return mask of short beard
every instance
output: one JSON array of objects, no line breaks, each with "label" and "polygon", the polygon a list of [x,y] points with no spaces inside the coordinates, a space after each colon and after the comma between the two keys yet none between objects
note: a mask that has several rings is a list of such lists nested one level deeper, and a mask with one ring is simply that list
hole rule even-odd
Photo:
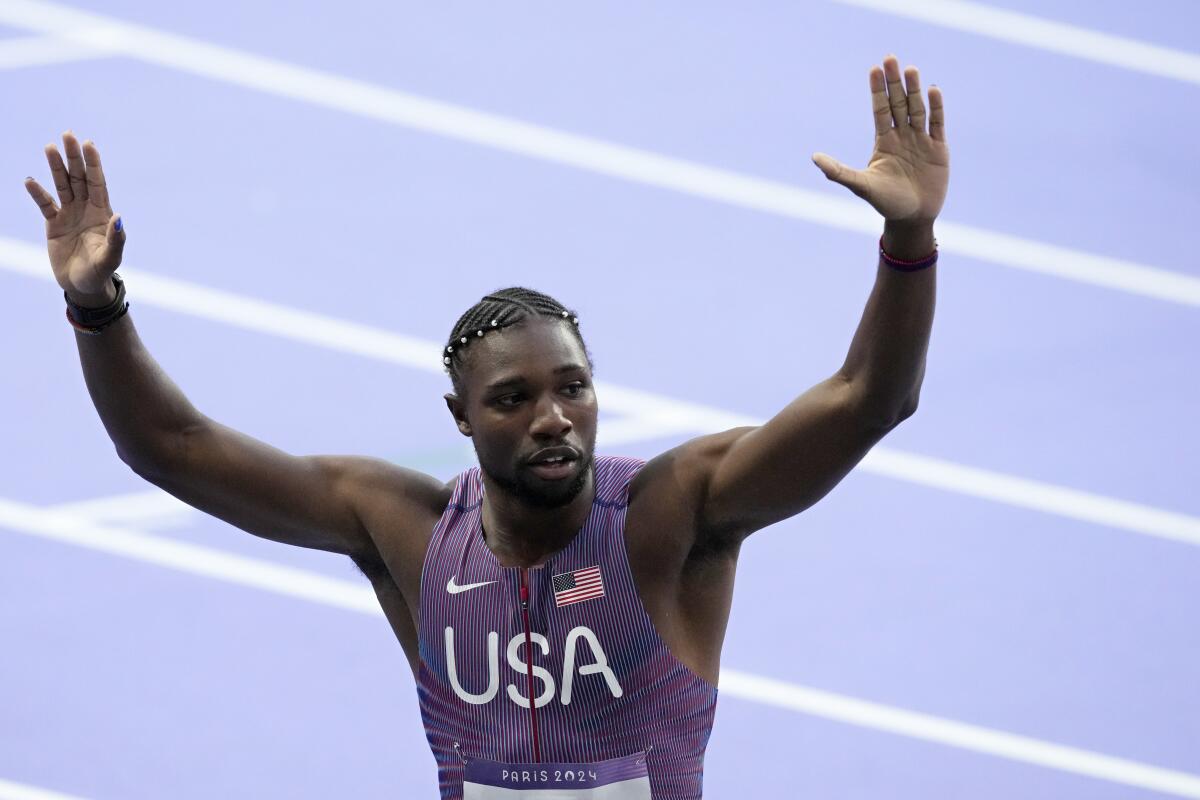
[{"label": "short beard", "polygon": [[520,502],[529,507],[538,509],[549,510],[560,508],[569,504],[583,491],[594,465],[594,457],[590,454],[576,476],[565,489],[547,492],[522,480],[525,471],[518,467],[515,480],[496,473],[480,460],[480,466],[490,479]]}]

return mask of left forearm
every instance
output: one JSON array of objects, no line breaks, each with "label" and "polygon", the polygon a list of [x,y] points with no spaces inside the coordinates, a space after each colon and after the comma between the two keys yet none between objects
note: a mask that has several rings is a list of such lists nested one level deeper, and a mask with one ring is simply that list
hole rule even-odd
[{"label": "left forearm", "polygon": [[[874,287],[840,373],[860,390],[864,410],[887,424],[898,422],[914,410],[922,381],[935,304],[936,266],[913,272],[904,272],[880,263]],[[886,251],[897,258],[916,261],[934,250],[932,224],[906,227],[886,222],[883,243]]]}]

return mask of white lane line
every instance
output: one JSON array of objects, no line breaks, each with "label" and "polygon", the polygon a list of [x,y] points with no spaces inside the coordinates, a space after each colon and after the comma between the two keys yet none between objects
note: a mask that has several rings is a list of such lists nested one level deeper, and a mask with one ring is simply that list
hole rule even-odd
[{"label": "white lane line", "polygon": [[[48,506],[44,510],[65,514],[80,520],[88,520],[91,524],[131,526],[145,532],[161,532],[191,523],[200,513],[196,509],[161,489],[152,488],[144,491],[102,496]],[[663,425],[656,419],[645,419],[634,417],[606,417],[598,431],[597,442],[600,447],[605,448],[663,437]],[[474,462],[475,454],[471,446],[462,449],[462,464],[464,468]]]},{"label": "white lane line", "polygon": [[[991,262],[1063,279],[1184,305],[1200,307],[1200,278],[1140,264],[1131,261],[1074,250],[1066,247],[940,220],[937,224],[938,249],[986,262]],[[1004,253],[1002,259],[996,253]]]},{"label": "white lane line", "polygon": [[1021,762],[1186,798],[1200,798],[1200,776],[1162,768],[1090,751],[827,692],[730,669],[722,668],[719,688],[723,694],[842,722]]},{"label": "white lane line", "polygon": [[[856,469],[903,481],[1122,530],[1200,546],[1200,518],[1184,514],[877,445]],[[143,303],[249,330],[430,372],[440,372],[440,344],[165,277],[122,268],[134,304]],[[608,445],[686,433],[699,434],[762,424],[763,420],[597,380],[597,392],[605,408],[630,418],[612,421],[617,430],[603,441]],[[48,281],[53,280],[42,248],[0,236],[0,268]]]},{"label": "white lane line", "polygon": [[871,472],[935,488],[1085,522],[1193,545],[1200,546],[1200,518],[1079,490],[892,449],[875,447],[858,467]]},{"label": "white lane line", "polygon": [[198,513],[195,509],[164,491],[156,488],[148,490],[76,501],[55,505],[52,510],[68,514],[78,519],[85,519],[104,524],[132,524],[144,529],[158,530],[177,526],[187,522]]},{"label": "white lane line", "polygon": [[51,35],[41,36],[0,39],[0,69],[14,69],[92,59],[111,55],[110,51],[102,47],[86,45]]},{"label": "white lane line", "polygon": [[[889,478],[1024,509],[1200,547],[1200,517],[995,471],[878,445],[854,469]],[[761,425],[767,420],[680,402],[669,416],[669,422],[678,432],[711,433],[736,427]],[[653,429],[656,416],[640,422],[650,439]],[[666,398],[656,398],[660,403]]]},{"label": "white lane line", "polygon": [[[954,29],[1147,74],[1200,85],[1200,55],[1022,13],[964,0],[906,0],[902,3],[891,0],[832,0],[837,3],[865,8],[882,13],[914,19],[936,26]],[[1179,19],[1178,24],[1195,26],[1195,20]]]},{"label": "white lane line", "polygon": [[[720,688],[723,695],[980,753],[1189,798],[1200,798],[1200,777],[1124,759],[876,703],[726,668],[721,671]],[[164,540],[136,531],[110,526],[100,526],[64,513],[0,498],[0,528],[95,550],[233,584],[250,587],[378,617],[384,616],[372,591],[364,585],[186,543]]]},{"label": "white lane line", "polygon": [[[291,308],[188,282],[123,267],[120,273],[137,285],[137,295],[131,294],[131,307],[143,303],[240,328],[428,372],[442,373],[441,344],[315,313]],[[663,436],[690,429],[693,423],[681,423],[672,418],[679,405],[667,398],[597,382],[598,391],[603,392],[606,411],[641,419],[652,418],[657,422],[657,434]],[[52,280],[44,248],[0,236],[0,267],[46,281]]]},{"label": "white lane line", "polygon": [[[877,237],[882,227],[878,215],[862,202],[831,193],[813,191],[476,110],[275,60],[40,0],[6,0],[0,4],[0,23],[54,34],[87,44],[97,42],[149,63],[371,119],[629,181],[741,207]],[[943,220],[938,224],[940,248],[946,253],[959,253],[982,261],[1186,305],[1200,306],[1200,279],[1155,267],[1003,234]]]},{"label": "white lane line", "polygon": [[28,785],[0,779],[0,800],[84,800],[80,797],[52,791]]},{"label": "white lane line", "polygon": [[[695,432],[693,428],[681,421],[674,425],[664,423],[659,416],[624,416],[613,419],[605,419],[600,423],[597,433],[597,443],[599,447],[610,448],[620,445],[656,439],[681,433]],[[606,384],[602,384],[597,391],[602,394],[607,404],[608,393],[614,388]]]},{"label": "white lane line", "polygon": [[368,587],[347,581],[330,578],[304,570],[250,558],[185,542],[162,538],[133,529],[95,523],[85,518],[51,509],[41,509],[0,497],[0,525],[24,533],[216,580],[242,585],[363,613],[381,613],[375,596]]}]

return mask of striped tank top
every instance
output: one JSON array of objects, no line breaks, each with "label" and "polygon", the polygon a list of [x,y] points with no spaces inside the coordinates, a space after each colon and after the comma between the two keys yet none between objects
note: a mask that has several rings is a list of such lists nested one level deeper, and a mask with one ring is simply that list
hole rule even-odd
[{"label": "striped tank top", "polygon": [[589,517],[572,542],[537,568],[502,567],[482,537],[483,482],[478,466],[461,473],[448,506],[435,528],[424,560],[420,590],[418,695],[427,737],[438,765],[442,800],[458,800],[463,794],[464,759],[487,759],[505,763],[599,762],[649,750],[647,764],[653,800],[694,800],[701,797],[704,755],[715,713],[717,689],[676,660],[657,634],[637,592],[627,557],[624,532],[630,482],[645,462],[633,458],[597,457],[595,461],[595,497]]}]

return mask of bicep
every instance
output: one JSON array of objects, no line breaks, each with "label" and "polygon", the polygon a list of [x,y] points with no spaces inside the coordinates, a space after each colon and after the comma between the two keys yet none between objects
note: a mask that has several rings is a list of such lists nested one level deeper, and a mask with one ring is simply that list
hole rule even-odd
[{"label": "bicep", "polygon": [[718,457],[711,459],[702,515],[706,527],[743,536],[804,511],[832,490],[892,427],[870,416],[856,386],[836,375],[809,389],[766,423],[729,437]]},{"label": "bicep", "polygon": [[138,470],[141,476],[194,507],[255,535],[289,544],[353,555],[373,552],[369,535],[361,520],[355,502],[357,485],[371,469],[371,459],[333,456],[294,456],[207,418],[179,435],[151,468]]}]

